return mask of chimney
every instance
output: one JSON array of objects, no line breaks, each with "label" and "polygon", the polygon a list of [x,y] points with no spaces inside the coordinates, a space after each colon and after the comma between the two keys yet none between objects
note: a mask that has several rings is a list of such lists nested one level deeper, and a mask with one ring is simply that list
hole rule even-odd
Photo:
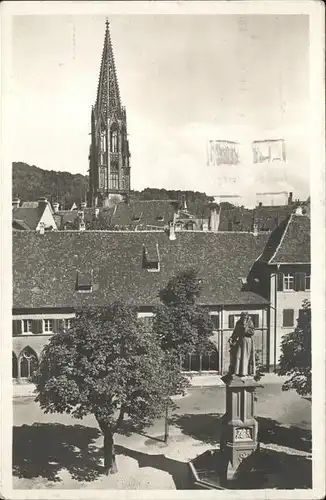
[{"label": "chimney", "polygon": [[185,211],[187,211],[187,207],[186,198],[185,194],[182,194],[181,199],[181,209]]},{"label": "chimney", "polygon": [[48,201],[46,197],[41,197],[40,199],[39,197],[38,203],[38,207],[44,210],[48,205]]},{"label": "chimney", "polygon": [[39,227],[39,234],[44,235],[45,233],[45,226],[44,222],[40,222]]},{"label": "chimney", "polygon": [[16,198],[13,198],[12,203],[12,209],[14,209],[19,208],[20,204],[20,200],[17,196]]},{"label": "chimney", "polygon": [[169,224],[169,238],[170,240],[174,240],[176,239],[175,230],[174,222],[172,220]]},{"label": "chimney", "polygon": [[260,209],[263,205],[261,201],[260,201],[258,205],[258,206]]},{"label": "chimney", "polygon": [[291,205],[293,201],[293,192],[290,192],[288,198],[288,205]]},{"label": "chimney", "polygon": [[54,202],[52,206],[53,207],[53,211],[54,213],[58,213],[59,209],[59,204],[58,202]]},{"label": "chimney", "polygon": [[209,223],[210,231],[215,232],[217,232],[219,228],[220,218],[220,206],[218,206],[218,205],[214,203],[210,205],[210,216]]},{"label": "chimney", "polygon": [[85,229],[84,213],[81,209],[79,212],[78,210],[78,230],[80,231],[84,231]]},{"label": "chimney", "polygon": [[86,201],[82,201],[80,205],[81,210],[85,210],[83,209],[87,208],[87,202]]}]

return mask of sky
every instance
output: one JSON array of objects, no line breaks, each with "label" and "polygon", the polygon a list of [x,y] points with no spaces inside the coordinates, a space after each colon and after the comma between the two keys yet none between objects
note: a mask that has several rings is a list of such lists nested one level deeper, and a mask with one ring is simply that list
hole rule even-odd
[{"label": "sky", "polygon": [[[309,191],[309,17],[301,15],[155,15],[112,15],[109,20],[122,104],[126,107],[131,156],[131,186],[133,190],[148,187],[200,190],[210,195],[226,192],[289,190],[297,197],[308,197]],[[11,91],[15,126],[14,161],[22,161],[45,169],[87,174],[90,139],[90,112],[95,100],[105,29],[105,16],[15,16],[13,24]],[[207,141],[217,139],[239,141],[249,152],[251,141],[283,137],[286,143],[287,161],[285,165],[254,166],[249,156],[239,165],[220,168],[207,167]],[[236,183],[224,182],[228,177],[236,179]]]}]

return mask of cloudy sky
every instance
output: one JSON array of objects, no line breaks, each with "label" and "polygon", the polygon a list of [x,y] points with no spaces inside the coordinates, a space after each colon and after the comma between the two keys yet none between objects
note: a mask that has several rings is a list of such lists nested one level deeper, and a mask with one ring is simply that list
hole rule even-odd
[{"label": "cloudy sky", "polygon": [[[143,15],[121,16],[113,15],[109,20],[122,101],[127,108],[128,130],[131,150],[132,188],[157,187],[180,189],[196,189],[215,195],[222,189],[221,177],[238,178],[238,188],[261,190],[289,189],[300,197],[309,195],[309,72],[308,49],[309,39],[308,16],[247,15],[242,17],[235,15]],[[95,99],[105,28],[105,16],[21,16],[13,18],[12,93],[15,127],[14,161],[23,161],[45,169],[87,173],[91,107]],[[237,140],[249,148],[251,140],[284,137],[287,147],[287,164],[282,167],[254,168],[249,157],[237,167],[229,167],[222,172],[206,165],[206,142],[211,139]]]}]

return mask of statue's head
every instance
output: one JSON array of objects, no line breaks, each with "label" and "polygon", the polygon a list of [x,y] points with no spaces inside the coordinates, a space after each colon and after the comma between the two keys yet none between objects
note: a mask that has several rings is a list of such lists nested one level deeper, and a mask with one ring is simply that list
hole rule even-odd
[{"label": "statue's head", "polygon": [[242,320],[248,319],[249,315],[247,311],[242,311],[244,312],[241,312],[240,316]]}]

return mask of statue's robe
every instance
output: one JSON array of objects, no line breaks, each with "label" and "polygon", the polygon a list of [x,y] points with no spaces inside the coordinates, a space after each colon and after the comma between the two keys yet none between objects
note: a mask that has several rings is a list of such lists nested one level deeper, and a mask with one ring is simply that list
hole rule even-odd
[{"label": "statue's robe", "polygon": [[254,326],[251,319],[247,320],[245,326],[240,318],[237,322],[231,338],[232,346],[230,350],[230,372],[235,375],[242,376],[255,375],[256,371],[255,355],[255,351],[253,338],[254,332]]}]

